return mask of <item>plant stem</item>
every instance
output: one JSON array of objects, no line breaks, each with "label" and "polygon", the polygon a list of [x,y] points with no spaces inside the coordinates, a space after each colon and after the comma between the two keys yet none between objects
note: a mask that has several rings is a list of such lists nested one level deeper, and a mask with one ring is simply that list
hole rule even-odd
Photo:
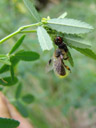
[{"label": "plant stem", "polygon": [[[38,23],[26,25],[25,26],[21,26],[19,29],[12,33],[0,40],[0,44],[12,37],[18,34],[18,33],[25,32],[23,31],[21,31],[30,27],[37,26],[39,26],[43,23],[39,22]],[[28,31],[25,31],[26,32],[28,33]],[[35,30],[34,32],[36,32]],[[32,31],[31,30],[31,32],[32,32]]]},{"label": "plant stem", "polygon": [[32,30],[28,31],[22,31],[19,33],[32,33],[37,31],[35,30]]}]

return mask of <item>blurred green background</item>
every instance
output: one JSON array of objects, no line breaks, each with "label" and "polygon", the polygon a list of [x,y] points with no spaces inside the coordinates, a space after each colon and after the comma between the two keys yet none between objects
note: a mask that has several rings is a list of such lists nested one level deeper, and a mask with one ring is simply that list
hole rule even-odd
[{"label": "blurred green background", "polygon": [[[75,65],[73,68],[69,65],[71,67],[72,73],[71,72],[67,78],[61,79],[56,76],[53,71],[48,73],[46,73],[45,69],[49,59],[51,58],[53,51],[49,52],[45,52],[43,53],[39,45],[36,34],[27,34],[23,44],[22,43],[21,49],[36,51],[40,54],[40,60],[33,62],[26,63],[28,62],[20,62],[15,71],[16,74],[22,83],[23,86],[22,95],[29,93],[33,94],[35,96],[35,100],[31,105],[26,105],[29,115],[31,121],[35,128],[96,128],[96,89],[96,61],[93,60],[87,57],[72,49],[71,52]],[[68,13],[67,17],[76,19],[84,21],[90,24],[95,28],[96,26],[96,0],[51,0],[47,1],[43,0],[35,0],[34,4],[35,4],[41,16],[44,17],[50,16],[52,18],[57,17],[64,12]],[[0,39],[16,30],[19,27],[23,25],[33,23],[34,21],[25,6],[22,0],[1,0],[0,3]],[[18,35],[13,38],[0,45],[0,53],[7,53],[14,44],[15,42],[21,35]],[[14,100],[15,92],[18,85],[4,88],[4,93],[6,94],[10,101]],[[88,34],[85,38],[91,42],[93,51],[96,53],[96,32],[94,28],[94,31]],[[3,76],[7,74],[2,74]]]}]

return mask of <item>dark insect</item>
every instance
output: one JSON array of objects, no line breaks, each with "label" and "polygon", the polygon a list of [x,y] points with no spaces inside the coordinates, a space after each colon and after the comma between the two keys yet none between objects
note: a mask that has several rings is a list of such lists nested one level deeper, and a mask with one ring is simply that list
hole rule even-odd
[{"label": "dark insect", "polygon": [[59,47],[57,48],[64,49],[65,52],[68,52],[68,49],[66,45],[63,41],[63,38],[59,36],[57,36],[54,41],[55,45],[57,45]]},{"label": "dark insect", "polygon": [[58,36],[57,36],[54,41],[55,45],[59,46],[60,45],[64,42],[63,41],[62,37]]},{"label": "dark insect", "polygon": [[[63,44],[63,38],[59,36],[55,38],[57,39],[54,40],[54,42],[58,47],[54,52],[52,59],[50,59],[48,64],[50,69],[48,69],[48,65],[47,67],[47,71],[51,71],[49,70],[52,69],[53,69],[56,74],[60,77],[64,77],[67,76],[68,72],[66,72],[66,69],[70,71],[71,72],[70,68],[69,67],[65,65],[64,60],[68,60],[68,54],[67,56],[68,50],[67,46],[64,42]],[[51,64],[51,68],[50,66]]]}]

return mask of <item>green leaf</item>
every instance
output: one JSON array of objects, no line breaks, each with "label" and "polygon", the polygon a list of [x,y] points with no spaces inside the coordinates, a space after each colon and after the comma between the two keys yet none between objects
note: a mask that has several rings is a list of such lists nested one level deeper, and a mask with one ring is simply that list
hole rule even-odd
[{"label": "green leaf", "polygon": [[32,15],[34,19],[35,19],[38,23],[41,19],[39,15],[32,2],[33,1],[27,0],[23,0],[24,2],[24,3]]},{"label": "green leaf", "polygon": [[74,64],[73,59],[69,50],[68,51],[68,55],[69,59],[68,60],[73,68]]},{"label": "green leaf", "polygon": [[0,63],[7,64],[7,65],[11,65],[11,61],[10,63],[9,59],[3,59],[5,60],[0,60]]},{"label": "green leaf", "polygon": [[[34,61],[38,59],[39,59],[40,55],[38,53],[30,51],[20,51],[18,52],[13,56],[10,57],[10,60],[13,67],[15,67],[17,63],[21,60],[26,61]],[[10,70],[10,66],[5,64],[0,68],[0,74],[1,74]]]},{"label": "green leaf", "polygon": [[23,95],[22,99],[24,102],[28,104],[32,103],[35,99],[33,95],[32,94],[28,94],[24,96]]},{"label": "green leaf", "polygon": [[65,19],[52,19],[47,21],[50,28],[51,27],[52,29],[56,29],[54,30],[64,33],[71,34],[75,34],[86,33],[93,29],[93,27],[86,23],[73,19],[63,18]]},{"label": "green leaf", "polygon": [[84,49],[73,47],[75,49],[86,56],[87,56],[95,60],[96,60],[96,55],[92,50],[87,48],[85,49]]},{"label": "green leaf", "polygon": [[[1,74],[8,71],[9,69],[10,71],[10,66],[6,64],[4,64],[0,69],[0,74]],[[13,67],[19,62],[19,59],[14,56],[11,56],[10,59],[11,63]]]},{"label": "green leaf", "polygon": [[14,70],[13,66],[10,66],[10,71],[12,80],[14,80]]},{"label": "green leaf", "polygon": [[15,98],[18,99],[20,96],[22,89],[22,84],[20,82],[16,90]]},{"label": "green leaf", "polygon": [[1,63],[11,65],[11,63],[8,56],[3,54],[0,54],[0,61]]},{"label": "green leaf", "polygon": [[8,118],[1,118],[0,116],[0,128],[17,128],[19,126],[20,122],[16,120]]},{"label": "green leaf", "polygon": [[0,85],[0,91],[4,90],[3,89],[2,85],[1,87]]},{"label": "green leaf", "polygon": [[22,43],[25,37],[25,35],[23,35],[16,43],[12,48],[10,52],[8,53],[11,54],[17,50]]},{"label": "green leaf", "polygon": [[41,47],[43,51],[46,50],[51,50],[53,47],[52,41],[49,35],[46,30],[42,27],[40,27],[42,26],[38,27],[37,32],[39,42]]},{"label": "green leaf", "polygon": [[0,84],[4,86],[11,86],[17,83],[18,81],[18,80],[15,76],[13,81],[11,77],[5,77],[0,79]]},{"label": "green leaf", "polygon": [[28,117],[28,112],[26,107],[19,101],[15,101],[14,106],[15,104],[15,106],[21,114],[22,116],[27,117]]},{"label": "green leaf", "polygon": [[0,54],[0,59],[4,59],[8,58],[6,55],[2,54]]},{"label": "green leaf", "polygon": [[91,43],[88,41],[86,41],[79,37],[74,35],[65,35],[64,37],[67,42],[68,45],[70,46],[74,46],[80,48],[90,48],[91,47]]},{"label": "green leaf", "polygon": [[9,65],[4,64],[0,69],[0,74],[1,74],[8,71],[10,67]]},{"label": "green leaf", "polygon": [[59,16],[58,19],[62,19],[66,17],[67,16],[67,12],[65,12]]},{"label": "green leaf", "polygon": [[15,55],[15,57],[19,59],[19,60],[28,61],[34,61],[38,59],[40,58],[38,57],[40,57],[38,53],[30,51],[24,51],[20,52],[17,52]]}]

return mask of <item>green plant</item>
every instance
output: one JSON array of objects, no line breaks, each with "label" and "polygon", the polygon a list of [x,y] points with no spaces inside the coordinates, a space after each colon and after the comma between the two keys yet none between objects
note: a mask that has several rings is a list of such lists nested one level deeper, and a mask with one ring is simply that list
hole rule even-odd
[{"label": "green plant", "polygon": [[[77,20],[65,18],[66,14],[65,13],[58,18],[52,19],[49,18],[51,17],[43,18],[41,19],[39,15],[35,9],[32,3],[28,0],[24,0],[25,5],[26,5],[34,18],[36,22],[36,23],[28,25],[23,26],[21,27],[16,31],[4,38],[0,40],[0,43],[2,43],[9,39],[18,34],[35,33],[37,32],[38,37],[40,45],[43,51],[46,50],[50,50],[54,47],[53,46],[52,40],[54,40],[54,37],[58,35],[62,36],[65,42],[68,46],[68,47],[73,48],[85,55],[90,57],[91,58],[96,59],[96,57],[95,53],[91,50],[91,46],[90,42],[86,41],[84,41],[81,35],[82,34],[86,33],[93,29],[93,27],[89,25],[88,24]],[[8,54],[6,55],[0,55],[0,61],[3,65],[4,64],[0,69],[0,74],[10,71],[11,77],[5,77],[0,79],[0,84],[4,85],[5,86],[10,86],[15,84],[19,81],[18,80],[14,74],[14,68],[19,61],[33,61],[39,59],[39,54],[35,52],[30,51],[20,50],[16,52],[21,44],[22,44],[25,37],[25,35],[23,35],[15,44]],[[69,51],[69,61],[73,67],[74,64],[71,56],[71,54]],[[36,29],[29,30],[25,30],[32,27],[36,27]],[[19,102],[16,104],[15,102],[15,106],[16,105],[19,104],[20,107],[20,103]]]}]

